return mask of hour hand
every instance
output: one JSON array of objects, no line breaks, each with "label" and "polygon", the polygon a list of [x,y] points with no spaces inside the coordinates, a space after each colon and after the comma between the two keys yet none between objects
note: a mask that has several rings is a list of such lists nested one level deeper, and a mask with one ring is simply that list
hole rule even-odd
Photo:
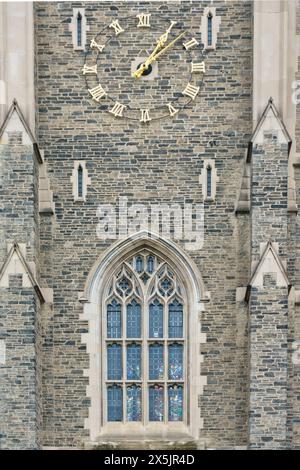
[{"label": "hour hand", "polygon": [[182,37],[186,34],[186,30],[178,36],[168,44],[162,50],[160,47],[156,53],[153,52],[148,58],[133,74],[134,77],[139,78],[141,77],[144,71],[148,69],[149,65],[155,61],[163,54],[168,50]]}]

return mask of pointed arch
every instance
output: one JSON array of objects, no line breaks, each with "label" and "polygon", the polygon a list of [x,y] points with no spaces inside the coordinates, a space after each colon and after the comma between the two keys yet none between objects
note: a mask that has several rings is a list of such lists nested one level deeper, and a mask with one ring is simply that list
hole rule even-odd
[{"label": "pointed arch", "polygon": [[[81,338],[87,346],[87,351],[90,357],[89,369],[85,370],[85,375],[89,377],[89,384],[87,388],[87,396],[92,400],[85,426],[90,431],[90,440],[96,443],[99,438],[104,439],[118,438],[129,435],[136,439],[147,436],[148,431],[153,437],[153,433],[162,438],[168,438],[168,430],[170,426],[177,426],[178,432],[181,437],[185,435],[189,439],[198,437],[202,424],[198,402],[198,397],[202,392],[205,377],[200,375],[200,343],[204,341],[201,332],[200,313],[204,296],[204,285],[199,270],[191,258],[176,244],[147,231],[141,231],[126,239],[117,241],[97,259],[88,276],[85,287],[84,294],[81,299],[84,304],[84,312],[81,318],[89,323],[89,331]],[[101,358],[104,352],[103,347],[103,327],[101,323],[104,314],[103,301],[103,292],[108,292],[107,288],[109,281],[124,261],[142,253],[145,249],[153,258],[151,262],[151,271],[153,261],[158,258],[169,265],[182,284],[187,294],[188,327],[186,340],[188,341],[187,365],[189,389],[188,403],[185,422],[170,423],[147,423],[147,427],[139,423],[111,423],[105,419],[103,381],[105,374],[105,362]],[[174,427],[170,430],[174,439]],[[144,263],[145,271],[148,263]],[[148,291],[146,284],[144,292]],[[140,269],[140,259],[138,268]]]}]

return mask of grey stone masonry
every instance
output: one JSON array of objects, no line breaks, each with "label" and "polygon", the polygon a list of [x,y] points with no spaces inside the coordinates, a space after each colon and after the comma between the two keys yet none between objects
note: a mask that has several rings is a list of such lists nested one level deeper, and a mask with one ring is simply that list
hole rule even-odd
[{"label": "grey stone masonry", "polygon": [[286,447],[287,431],[287,393],[288,379],[287,375],[288,359],[287,338],[288,316],[288,309],[287,288],[279,288],[275,286],[267,286],[262,288],[252,288],[250,303],[250,405],[249,428],[249,448],[281,449]]},{"label": "grey stone masonry", "polygon": [[40,398],[41,382],[40,364],[41,360],[40,333],[40,300],[36,292],[36,282],[32,280],[38,265],[39,252],[38,165],[33,146],[29,144],[24,145],[19,137],[10,140],[8,144],[0,144],[0,242],[0,339],[5,342],[5,361],[0,366],[0,392],[1,402],[0,425],[0,449],[33,449],[39,447],[39,430],[41,426],[41,402]]}]

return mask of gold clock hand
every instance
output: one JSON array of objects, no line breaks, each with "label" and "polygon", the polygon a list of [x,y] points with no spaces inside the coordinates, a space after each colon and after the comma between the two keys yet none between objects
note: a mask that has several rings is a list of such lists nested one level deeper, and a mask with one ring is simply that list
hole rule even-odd
[{"label": "gold clock hand", "polygon": [[140,66],[138,70],[136,70],[133,74],[134,77],[138,78],[142,75],[144,71],[148,69],[148,67],[152,63],[148,61],[156,54],[158,50],[162,48],[167,41],[168,37],[169,34],[171,30],[176,23],[175,21],[171,21],[171,23],[169,27],[166,31],[166,32],[162,34],[159,38],[157,42],[157,44],[153,51],[148,57],[144,63]]},{"label": "gold clock hand", "polygon": [[182,37],[186,34],[186,31],[185,31],[178,36],[166,46],[155,55],[151,58],[151,62],[155,61],[156,60],[163,54],[168,50]]},{"label": "gold clock hand", "polygon": [[140,78],[144,71],[145,70],[147,70],[150,64],[157,60],[158,56],[159,57],[174,45],[180,38],[186,34],[186,31],[185,31],[178,36],[165,47],[157,53],[155,55],[151,54],[145,62],[141,65],[137,71],[135,71],[133,75],[137,78]]}]

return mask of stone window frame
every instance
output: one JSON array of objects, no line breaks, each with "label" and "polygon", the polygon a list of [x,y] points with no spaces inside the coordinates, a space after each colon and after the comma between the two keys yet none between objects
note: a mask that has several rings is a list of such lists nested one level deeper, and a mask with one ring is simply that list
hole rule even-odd
[{"label": "stone window frame", "polygon": [[[86,166],[86,161],[84,160],[75,160],[74,163],[74,168],[72,172],[72,175],[70,179],[72,184],[72,191],[74,199],[74,201],[86,201],[87,192],[87,188],[91,183],[91,179],[88,175],[88,172]],[[82,196],[79,196],[78,191],[78,172],[80,166],[82,169]]]},{"label": "stone window frame", "polygon": [[[221,17],[216,15],[216,8],[211,6],[205,8],[201,20],[201,24],[200,28],[201,38],[205,50],[215,50],[217,46],[217,38],[220,27],[221,21]],[[212,19],[212,40],[210,46],[208,43],[208,19],[210,15]]]},{"label": "stone window frame", "polygon": [[[85,428],[89,430],[91,443],[97,444],[100,440],[116,440],[129,435],[128,439],[173,439],[177,436],[197,439],[203,427],[203,420],[200,415],[199,398],[206,383],[206,376],[201,376],[201,363],[200,344],[206,342],[206,335],[201,332],[201,313],[204,309],[203,301],[208,298],[209,293],[204,291],[203,281],[196,265],[180,248],[172,242],[145,231],[141,231],[127,239],[116,242],[97,260],[88,277],[84,293],[79,293],[79,300],[84,303],[84,311],[80,319],[89,322],[89,332],[82,335],[82,343],[86,344],[90,360],[88,369],[84,370],[84,375],[88,377],[87,396],[91,401],[89,416],[85,422]],[[189,346],[189,355],[188,359],[189,371],[188,423],[174,422],[170,425],[158,422],[154,422],[147,426],[134,422],[127,422],[120,427],[120,422],[111,422],[106,425],[103,421],[103,408],[106,404],[105,399],[102,395],[102,388],[103,384],[101,366],[102,346],[102,318],[104,313],[101,298],[107,280],[121,263],[127,258],[142,248],[147,249],[166,261],[181,279],[188,296],[189,325],[187,335]]]},{"label": "stone window frame", "polygon": [[[69,24],[69,29],[72,33],[72,39],[73,49],[76,51],[84,51],[86,46],[87,38],[87,31],[89,31],[89,28],[85,14],[85,9],[83,8],[73,8],[73,15],[70,23]],[[78,45],[78,35],[77,24],[78,14],[82,15],[81,16],[81,45]]]},{"label": "stone window frame", "polygon": [[[219,178],[217,174],[217,170],[215,166],[215,160],[211,159],[205,159],[203,165],[203,167],[201,173],[199,177],[199,182],[202,186],[202,190],[203,196],[204,201],[214,201],[216,197],[216,193],[217,183],[219,180]],[[209,167],[211,170],[211,194],[212,195],[208,196],[207,191],[207,171]]]}]

